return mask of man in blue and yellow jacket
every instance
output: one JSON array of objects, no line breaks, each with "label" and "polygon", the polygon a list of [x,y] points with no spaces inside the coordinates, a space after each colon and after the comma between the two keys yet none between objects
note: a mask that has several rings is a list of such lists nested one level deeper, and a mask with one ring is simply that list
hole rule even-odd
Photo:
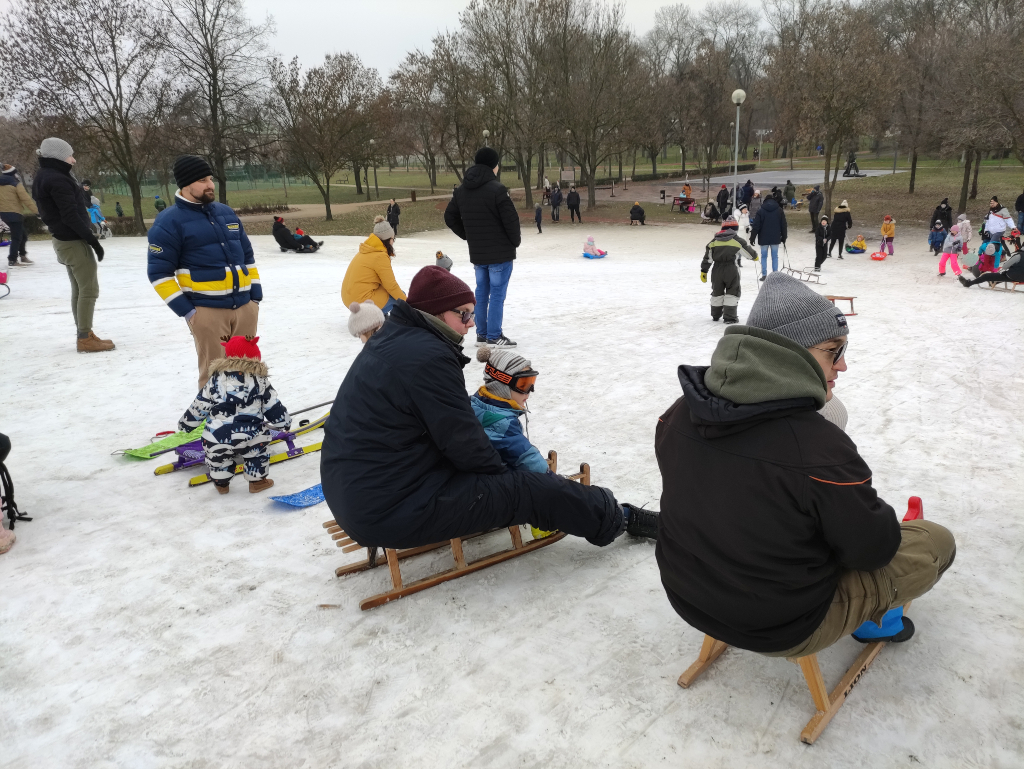
[{"label": "man in blue and yellow jacket", "polygon": [[186,320],[193,335],[198,356],[200,391],[209,377],[209,363],[224,356],[221,337],[255,336],[257,332],[258,305],[262,298],[262,290],[251,244],[235,212],[228,206],[214,201],[215,195],[212,170],[205,159],[195,156],[181,156],[175,162],[173,171],[178,189],[173,206],[159,214],[148,236],[148,276],[156,291],[175,313]]}]

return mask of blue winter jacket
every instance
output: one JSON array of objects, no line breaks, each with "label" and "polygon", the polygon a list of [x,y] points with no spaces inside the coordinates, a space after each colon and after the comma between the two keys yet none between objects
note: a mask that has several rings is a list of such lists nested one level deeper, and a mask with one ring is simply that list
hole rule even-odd
[{"label": "blue winter jacket", "polygon": [[238,217],[229,206],[216,202],[203,205],[189,202],[178,196],[174,205],[159,214],[148,235],[148,276],[155,290],[177,315],[185,317],[197,306],[236,310],[251,299],[258,302],[263,298],[258,272],[254,263],[253,249]]},{"label": "blue winter jacket", "polygon": [[470,398],[473,410],[484,429],[486,435],[501,458],[510,469],[542,473],[548,472],[549,467],[538,449],[531,444],[524,434],[518,418],[525,413],[510,401],[493,396],[484,386]]},{"label": "blue winter jacket", "polygon": [[945,229],[937,230],[933,229],[929,232],[928,241],[930,246],[935,249],[941,249],[945,240],[947,234]]}]

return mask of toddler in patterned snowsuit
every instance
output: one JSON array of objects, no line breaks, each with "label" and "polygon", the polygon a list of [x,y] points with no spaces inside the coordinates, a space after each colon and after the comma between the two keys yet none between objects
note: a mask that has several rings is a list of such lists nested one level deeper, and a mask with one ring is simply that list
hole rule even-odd
[{"label": "toddler in patterned snowsuit", "polygon": [[291,424],[291,418],[268,379],[268,370],[257,347],[258,337],[224,337],[225,357],[211,362],[208,381],[179,422],[179,430],[192,430],[206,419],[202,440],[209,472],[219,493],[226,494],[235,469],[236,455],[241,455],[250,492],[255,493],[271,487],[275,483],[267,477],[271,436],[270,429],[287,430]]}]

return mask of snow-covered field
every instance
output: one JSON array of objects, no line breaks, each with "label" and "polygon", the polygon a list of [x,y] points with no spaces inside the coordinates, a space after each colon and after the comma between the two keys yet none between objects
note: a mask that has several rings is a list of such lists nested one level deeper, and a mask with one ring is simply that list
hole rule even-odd
[{"label": "snow-covered field", "polygon": [[[924,497],[926,516],[950,527],[958,539],[958,559],[934,592],[914,602],[915,639],[885,649],[813,748],[797,739],[814,708],[798,667],[732,649],[688,691],[675,679],[696,657],[702,636],[675,616],[662,592],[652,544],[624,537],[603,550],[574,539],[372,611],[360,612],[359,600],[386,588],[386,570],[336,579],[334,568],[350,560],[323,533],[328,508],[286,509],[236,483],[226,498],[209,486],[188,488],[188,472],[154,477],[155,464],[111,455],[173,427],[195,394],[196,358],[187,326],[164,306],[146,280],[144,239],[107,240],[94,330],[118,344],[114,353],[76,355],[67,281],[47,242],[31,244],[36,266],[12,270],[13,294],[0,302],[0,429],[14,441],[9,463],[21,507],[36,519],[17,527],[18,542],[0,563],[0,767],[18,767],[825,767],[1024,767],[1022,521],[1024,296],[961,288],[951,276],[939,280],[923,234],[902,230],[892,259],[876,264],[864,256],[826,262],[827,292],[857,296],[846,372],[837,388],[851,415],[849,431],[874,472],[874,485],[900,511],[912,493]],[[589,461],[595,483],[611,487],[621,499],[658,506],[661,484],[652,446],[657,417],[680,395],[676,366],[707,361],[724,327],[711,322],[698,264],[711,227],[574,227],[564,221],[539,235],[526,227],[506,306],[506,330],[541,373],[529,428],[536,445],[559,450],[563,471]],[[316,256],[282,256],[269,236],[254,238],[266,298],[260,311],[260,345],[281,399],[293,410],[331,399],[361,345],[347,334],[339,284],[359,239],[335,237]],[[455,273],[473,283],[464,242],[441,232],[400,239],[394,267],[403,287],[439,247],[456,259]],[[320,481],[317,457],[273,466],[274,494],[298,491]],[[861,648],[849,638],[819,656],[830,687]],[[813,262],[810,236],[794,234],[789,253],[797,266]],[[588,233],[611,257],[593,262],[579,256]],[[407,567],[411,579],[447,562],[443,552]],[[748,264],[739,315],[745,319],[756,290]],[[467,388],[479,386],[480,365],[467,367]]]}]

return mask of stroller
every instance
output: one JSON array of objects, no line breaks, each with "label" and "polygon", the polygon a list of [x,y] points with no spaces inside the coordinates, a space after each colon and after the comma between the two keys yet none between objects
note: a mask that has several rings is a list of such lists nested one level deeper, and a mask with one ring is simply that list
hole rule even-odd
[{"label": "stroller", "polygon": [[717,207],[714,202],[709,201],[705,206],[701,214],[701,224],[715,224],[720,222],[721,215]]},{"label": "stroller", "polygon": [[87,208],[93,227],[93,229],[99,239],[105,239],[111,236],[112,232],[107,224],[105,219],[102,214],[98,203],[95,203]]}]

